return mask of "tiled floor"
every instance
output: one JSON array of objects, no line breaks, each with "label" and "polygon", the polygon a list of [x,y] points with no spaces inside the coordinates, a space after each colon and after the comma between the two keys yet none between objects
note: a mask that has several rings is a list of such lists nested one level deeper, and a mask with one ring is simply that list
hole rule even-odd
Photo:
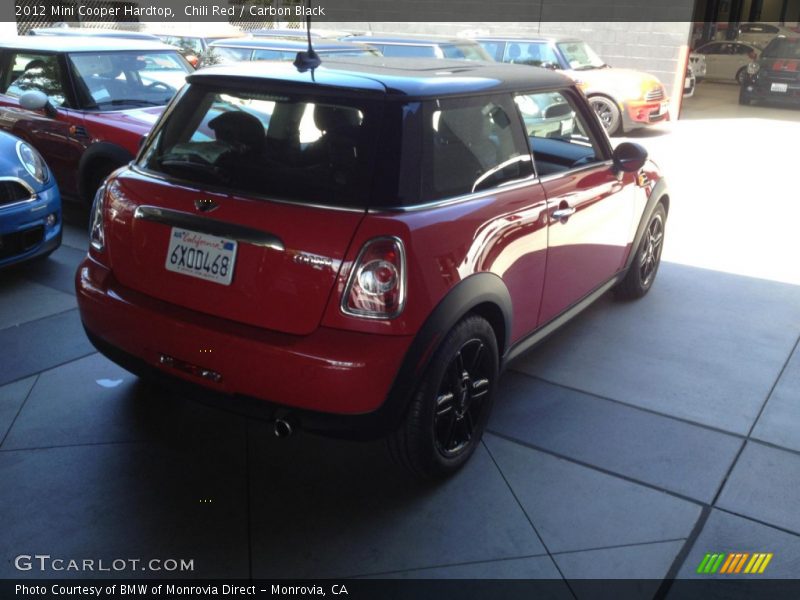
[{"label": "tiled floor", "polygon": [[65,245],[47,262],[0,274],[0,577],[15,577],[14,556],[34,551],[62,557],[195,559],[191,577],[240,577],[565,578],[565,597],[583,596],[582,579],[691,577],[706,551],[774,552],[766,577],[788,577],[800,573],[800,349],[800,270],[795,195],[785,192],[783,174],[796,170],[796,153],[766,152],[778,130],[782,139],[800,139],[800,112],[728,105],[736,89],[704,83],[672,127],[635,134],[668,173],[673,197],[664,262],[652,294],[637,303],[617,303],[606,297],[507,371],[484,445],[460,474],[438,485],[416,483],[394,468],[383,445],[340,442],[300,433],[287,440],[274,440],[265,424],[215,410],[151,387],[96,354],[83,335],[75,305],[71,276],[86,246],[85,211],[71,207]]}]

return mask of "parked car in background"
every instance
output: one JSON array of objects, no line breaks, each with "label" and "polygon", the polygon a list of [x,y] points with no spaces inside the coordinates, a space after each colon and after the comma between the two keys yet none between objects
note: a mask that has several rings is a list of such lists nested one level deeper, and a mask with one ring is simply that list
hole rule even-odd
[{"label": "parked car in background", "polygon": [[779,35],[790,36],[796,36],[797,32],[791,29],[776,24],[766,23],[741,23],[737,32],[736,41],[747,43],[751,44],[763,49],[772,39]]},{"label": "parked car in background", "polygon": [[201,56],[212,42],[223,39],[230,39],[236,37],[236,31],[227,31],[229,32],[212,35],[204,35],[165,33],[157,34],[158,38],[163,42],[179,49],[181,53],[193,67],[197,67]]},{"label": "parked car in background", "polygon": [[706,78],[712,80],[734,81],[740,84],[744,82],[746,77],[747,65],[756,60],[762,50],[752,44],[735,41],[719,41],[708,43],[698,48],[695,53],[705,55],[706,69]]},{"label": "parked car in background", "polygon": [[[307,50],[308,45],[305,38],[293,37],[247,37],[219,40],[211,43],[200,59],[197,67],[204,67],[235,62],[267,60],[280,61],[293,61],[299,52]],[[375,48],[358,44],[336,41],[318,40],[314,45],[314,49],[320,57],[342,56],[379,56],[380,54]]]},{"label": "parked car in background", "polygon": [[[307,31],[305,29],[293,28],[261,28],[249,30],[247,34],[257,37],[263,37],[298,38],[307,39],[308,35]],[[322,37],[316,32],[312,31],[311,34],[312,39]]]},{"label": "parked car in background", "polygon": [[378,49],[385,57],[408,57],[443,58],[463,60],[493,60],[478,44],[470,39],[404,34],[376,34],[374,35],[359,35],[342,37],[342,40],[367,44]]},{"label": "parked car in background", "polygon": [[[573,80],[548,70],[484,62],[353,57],[324,59],[318,68],[303,71],[288,63],[250,63],[198,70],[148,138],[137,161],[107,179],[91,210],[90,251],[76,272],[77,301],[89,339],[102,353],[135,373],[192,384],[195,398],[204,390],[229,409],[243,406],[273,421],[276,435],[286,436],[295,428],[361,438],[388,437],[395,459],[419,476],[436,477],[456,472],[480,444],[503,367],[613,287],[622,298],[638,298],[650,291],[658,270],[670,201],[666,183],[641,146],[625,142],[614,148]],[[529,113],[527,132],[518,107]],[[557,136],[550,127],[557,116],[561,127]]]},{"label": "parked car in background", "polygon": [[31,145],[14,136],[0,132],[0,268],[49,255],[61,245],[62,229],[61,200],[58,187],[46,163]]},{"label": "parked car in background", "polygon": [[28,31],[28,35],[49,36],[65,36],[96,37],[140,40],[158,42],[159,38],[149,33],[133,31],[112,29],[100,29],[84,27],[49,27],[47,28],[34,28]]},{"label": "parked car in background", "polygon": [[668,98],[664,87],[656,77],[640,71],[610,67],[584,42],[578,39],[557,37],[521,38],[489,36],[475,39],[496,60],[509,63],[529,65],[549,69],[562,70],[583,89],[606,131],[611,135],[664,121],[668,118]]},{"label": "parked car in background", "polygon": [[739,103],[746,105],[761,101],[770,101],[800,105],[800,35],[795,34],[791,37],[780,36],[773,39],[764,49],[757,60],[751,63],[747,69],[747,76],[740,89]]},{"label": "parked car in background", "polygon": [[133,159],[143,137],[193,69],[174,47],[157,42],[97,37],[26,36],[0,42],[0,128],[21,137],[37,149],[49,164],[63,194],[90,200],[102,180],[112,171]]}]

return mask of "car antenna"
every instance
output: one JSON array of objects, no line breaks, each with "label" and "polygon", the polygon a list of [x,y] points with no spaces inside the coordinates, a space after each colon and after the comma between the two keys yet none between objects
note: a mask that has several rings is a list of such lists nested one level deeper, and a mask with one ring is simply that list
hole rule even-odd
[{"label": "car antenna", "polygon": [[[304,72],[311,69],[313,77],[313,70],[321,64],[321,60],[319,56],[313,48],[310,27],[311,29],[311,19],[310,10],[307,10],[306,24],[308,45],[308,50],[298,52],[293,64],[300,72]],[[306,5],[308,9],[308,0],[306,0]]]}]

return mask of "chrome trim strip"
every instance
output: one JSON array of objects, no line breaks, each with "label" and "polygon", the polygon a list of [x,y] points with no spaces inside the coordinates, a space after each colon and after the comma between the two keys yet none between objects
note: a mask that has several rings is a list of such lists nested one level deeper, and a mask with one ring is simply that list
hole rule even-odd
[{"label": "chrome trim strip", "polygon": [[186,212],[145,205],[136,208],[133,218],[145,220],[182,228],[219,237],[234,239],[239,242],[252,244],[261,247],[267,247],[279,251],[284,251],[285,247],[282,240],[273,234],[248,227],[199,216]]},{"label": "chrome trim strip", "polygon": [[172,184],[180,185],[188,187],[194,190],[201,190],[201,192],[211,192],[222,193],[228,195],[234,195],[281,204],[314,208],[325,210],[332,210],[364,214],[365,208],[346,207],[333,205],[322,205],[318,204],[287,200],[264,196],[256,193],[243,191],[235,191],[225,187],[205,184],[200,188],[197,182],[178,178],[170,177],[160,173],[146,169],[135,163],[128,166],[135,173],[163,181]]},{"label": "chrome trim strip", "polygon": [[29,203],[33,202],[39,198],[38,195],[30,184],[24,180],[20,178],[12,176],[0,176],[0,181],[8,181],[17,183],[27,190],[30,196],[27,198],[7,204],[0,204],[0,210],[2,210],[13,207],[17,207]]},{"label": "chrome trim strip", "polygon": [[574,169],[568,170],[546,175],[540,179],[541,183],[545,183],[568,175],[577,174],[587,170],[594,169],[600,166],[613,167],[613,160],[606,160],[604,161],[597,162]]},{"label": "chrome trim strip", "polygon": [[521,180],[515,180],[486,190],[419,204],[406,206],[376,207],[368,209],[368,214],[378,214],[388,212],[399,212],[404,213],[431,209],[448,206],[482,198],[504,191],[522,189],[526,187],[531,187],[539,183],[539,179],[534,176],[530,176]]}]

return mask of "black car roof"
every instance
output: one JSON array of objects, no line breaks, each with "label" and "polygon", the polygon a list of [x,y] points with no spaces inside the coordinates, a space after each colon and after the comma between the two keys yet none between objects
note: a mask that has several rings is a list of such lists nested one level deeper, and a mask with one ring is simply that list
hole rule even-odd
[{"label": "black car roof", "polygon": [[300,72],[290,63],[275,63],[267,70],[255,61],[202,69],[186,77],[190,83],[204,83],[222,86],[246,82],[276,81],[285,84],[317,85],[321,88],[336,88],[417,98],[524,90],[563,88],[572,84],[571,79],[553,71],[525,65],[514,65],[492,62],[413,58],[375,57],[325,58],[321,66],[312,71]]},{"label": "black car roof", "polygon": [[386,43],[407,44],[428,45],[435,46],[445,44],[474,44],[473,39],[431,35],[413,34],[377,34],[375,35],[363,35],[349,36],[340,39],[364,42]]},{"label": "black car roof", "polygon": [[98,36],[71,36],[35,35],[33,36],[23,36],[0,41],[0,48],[25,50],[30,51],[42,51],[62,53],[73,52],[141,50],[157,50],[177,52],[176,48],[156,41],[114,38]]},{"label": "black car roof", "polygon": [[[295,37],[263,36],[259,37],[230,38],[217,40],[208,45],[212,47],[244,48],[261,49],[273,49],[299,51],[307,49],[307,42],[305,38]],[[362,49],[363,45],[353,43],[315,39],[312,46],[317,50],[349,50]]]}]

